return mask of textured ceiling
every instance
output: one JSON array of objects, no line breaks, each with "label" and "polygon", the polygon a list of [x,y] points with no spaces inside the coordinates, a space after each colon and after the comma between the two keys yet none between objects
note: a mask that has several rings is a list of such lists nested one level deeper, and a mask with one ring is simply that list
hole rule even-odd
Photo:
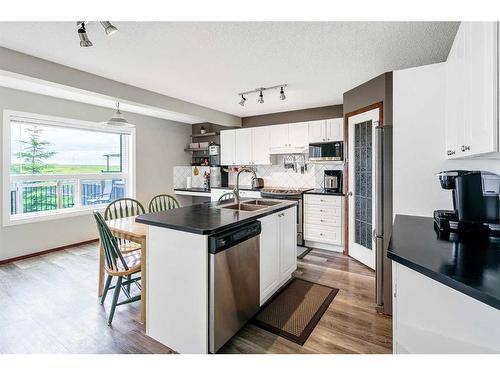
[{"label": "textured ceiling", "polygon": [[[109,37],[105,36],[100,24],[93,22],[88,25],[87,32],[94,46],[90,48],[80,48],[74,22],[0,22],[0,46],[12,49],[122,82],[243,117],[253,115],[329,105],[342,103],[342,93],[383,72],[444,61],[447,57],[459,23],[439,22],[267,22],[263,23],[245,22],[189,22],[185,23],[163,22],[112,22],[119,28],[119,32]],[[288,83],[287,100],[279,101],[279,91],[265,93],[265,104],[258,104],[256,95],[247,97],[246,107],[239,107],[237,93],[263,86],[271,86],[282,83]]]}]

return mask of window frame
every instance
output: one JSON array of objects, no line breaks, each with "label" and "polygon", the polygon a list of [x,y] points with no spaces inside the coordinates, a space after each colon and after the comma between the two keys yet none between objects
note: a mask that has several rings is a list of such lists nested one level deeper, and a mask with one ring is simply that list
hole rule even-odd
[{"label": "window frame", "polygon": [[4,227],[8,226],[60,219],[91,214],[95,210],[102,210],[106,207],[107,203],[97,205],[49,210],[23,214],[17,214],[15,218],[10,214],[11,154],[11,117],[24,117],[32,119],[43,125],[44,121],[47,125],[65,128],[70,128],[128,135],[127,151],[128,155],[126,163],[127,171],[96,174],[58,174],[24,175],[18,179],[33,179],[33,176],[39,176],[40,180],[67,179],[106,179],[127,178],[127,197],[136,198],[136,131],[135,127],[126,128],[93,122],[12,110],[4,109],[3,114],[3,123],[2,144],[3,164],[2,183],[3,189],[2,196],[2,223]]}]

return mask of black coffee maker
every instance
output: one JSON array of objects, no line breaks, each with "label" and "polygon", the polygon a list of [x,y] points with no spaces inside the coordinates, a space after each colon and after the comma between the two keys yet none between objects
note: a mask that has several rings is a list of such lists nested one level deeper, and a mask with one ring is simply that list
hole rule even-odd
[{"label": "black coffee maker", "polygon": [[448,190],[452,190],[453,210],[440,210],[434,211],[434,218],[436,226],[440,231],[447,231],[464,232],[479,231],[491,234],[500,234],[500,176],[493,173],[481,171],[452,170],[450,171],[444,171],[437,174],[442,188]]}]

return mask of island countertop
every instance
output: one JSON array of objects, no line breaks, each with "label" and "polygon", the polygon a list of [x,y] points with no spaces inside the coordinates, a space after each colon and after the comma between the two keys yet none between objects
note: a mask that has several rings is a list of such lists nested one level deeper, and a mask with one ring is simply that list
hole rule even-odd
[{"label": "island countertop", "polygon": [[389,258],[409,268],[495,308],[500,310],[500,238],[491,238],[479,236],[464,236],[442,237],[434,227],[434,222],[432,218],[402,215],[397,215],[394,222],[391,242],[388,251]]},{"label": "island countertop", "polygon": [[286,209],[297,205],[296,201],[277,200],[278,204],[256,211],[240,211],[223,208],[219,206],[217,202],[198,204],[155,213],[140,215],[136,218],[137,222],[149,225],[161,227],[203,235],[212,235],[256,220],[263,217]]}]

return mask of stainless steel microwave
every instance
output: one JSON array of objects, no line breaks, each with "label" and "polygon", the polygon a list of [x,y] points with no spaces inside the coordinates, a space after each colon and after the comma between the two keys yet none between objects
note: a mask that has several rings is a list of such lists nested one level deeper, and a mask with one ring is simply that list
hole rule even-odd
[{"label": "stainless steel microwave", "polygon": [[314,161],[343,161],[344,145],[342,141],[336,141],[338,142],[316,143],[309,143],[309,160]]}]

